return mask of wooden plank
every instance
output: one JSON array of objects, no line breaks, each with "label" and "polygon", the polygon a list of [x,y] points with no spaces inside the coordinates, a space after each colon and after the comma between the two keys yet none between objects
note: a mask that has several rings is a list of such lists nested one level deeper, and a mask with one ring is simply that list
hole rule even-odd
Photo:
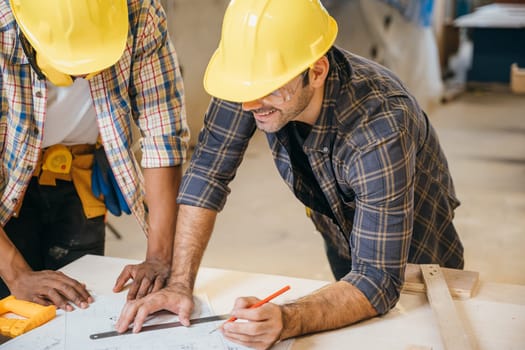
[{"label": "wooden plank", "polygon": [[432,350],[432,348],[427,346],[419,345],[410,345],[404,350]]},{"label": "wooden plank", "polygon": [[458,314],[448,288],[443,274],[439,266],[435,264],[423,264],[421,268],[427,291],[427,296],[440,330],[441,337],[446,350],[471,350],[475,349],[470,340],[470,338]]},{"label": "wooden plank", "polygon": [[[467,299],[473,297],[476,293],[479,282],[479,272],[461,270],[448,268],[440,268],[443,274],[450,293],[453,298],[462,299]],[[417,293],[425,293],[426,291],[425,285],[421,270],[420,265],[416,264],[407,264],[405,275],[405,282],[402,291],[404,293],[408,293],[412,292]]]}]

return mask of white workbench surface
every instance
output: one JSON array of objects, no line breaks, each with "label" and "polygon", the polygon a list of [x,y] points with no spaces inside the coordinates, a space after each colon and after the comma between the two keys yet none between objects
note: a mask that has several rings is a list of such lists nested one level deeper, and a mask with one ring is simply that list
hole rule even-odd
[{"label": "white workbench surface", "polygon": [[[360,349],[393,349],[405,350],[415,345],[435,350],[443,349],[437,324],[424,294],[402,294],[397,306],[386,315],[338,330],[297,338],[291,348],[295,350]],[[487,283],[482,281],[475,298],[454,302],[460,316],[479,349],[525,349],[525,286],[505,284]],[[280,297],[281,302],[295,299],[321,287],[329,282],[274,275],[258,274],[211,268],[201,268],[196,283],[196,294],[206,294],[216,314],[229,313],[236,297],[253,295],[261,298],[289,283],[292,289]],[[88,288],[98,295],[110,294],[116,278],[125,264],[136,263],[132,260],[88,255],[63,268],[63,272],[87,284]],[[9,344],[7,341],[0,349]]]}]

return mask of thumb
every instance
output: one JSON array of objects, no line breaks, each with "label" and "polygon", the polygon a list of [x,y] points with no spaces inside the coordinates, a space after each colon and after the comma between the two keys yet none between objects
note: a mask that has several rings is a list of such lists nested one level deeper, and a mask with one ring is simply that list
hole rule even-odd
[{"label": "thumb", "polygon": [[261,300],[257,298],[252,296],[250,297],[241,297],[237,298],[234,304],[234,309],[243,309],[251,307],[253,305],[259,301]]},{"label": "thumb", "polygon": [[183,309],[182,308],[178,314],[179,318],[179,320],[181,323],[183,325],[187,327],[191,325],[190,323],[190,319],[191,313],[190,314],[189,310]]}]

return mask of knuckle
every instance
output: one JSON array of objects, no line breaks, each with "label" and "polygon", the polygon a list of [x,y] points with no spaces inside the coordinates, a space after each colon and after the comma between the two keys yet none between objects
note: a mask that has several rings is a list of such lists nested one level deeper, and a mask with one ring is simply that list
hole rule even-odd
[{"label": "knuckle", "polygon": [[70,285],[66,283],[62,283],[60,287],[61,290],[67,294],[75,293],[76,292],[74,288]]}]

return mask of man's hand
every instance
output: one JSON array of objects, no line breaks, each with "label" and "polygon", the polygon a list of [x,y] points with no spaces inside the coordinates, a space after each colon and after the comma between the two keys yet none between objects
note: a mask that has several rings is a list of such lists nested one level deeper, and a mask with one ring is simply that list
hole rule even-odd
[{"label": "man's hand", "polygon": [[281,308],[277,305],[272,303],[268,303],[256,308],[250,309],[250,306],[258,302],[260,299],[253,297],[243,297],[236,300],[232,314],[234,316],[241,320],[246,320],[250,322],[227,322],[220,328],[226,338],[231,341],[254,349],[261,350],[269,348],[278,341],[283,328],[283,321]]},{"label": "man's hand", "polygon": [[126,265],[116,281],[116,283],[113,289],[114,292],[119,292],[123,290],[125,284],[131,279],[133,280],[129,291],[127,295],[127,300],[131,300],[141,298],[150,293],[158,291],[165,286],[170,270],[170,264],[157,259],[148,259],[145,261],[136,265]]},{"label": "man's hand", "polygon": [[191,289],[180,284],[172,284],[158,291],[148,295],[143,298],[134,300],[129,300],[125,305],[115,326],[116,330],[121,333],[126,332],[128,328],[133,322],[133,332],[136,333],[140,331],[148,315],[161,310],[166,310],[178,314],[180,322],[185,326],[190,326],[190,316],[194,306],[193,298]]},{"label": "man's hand", "polygon": [[44,305],[54,305],[66,311],[73,311],[74,307],[69,303],[72,303],[81,308],[87,308],[94,300],[87,290],[85,285],[73,279],[58,271],[45,270],[43,271],[27,271],[19,275],[17,279],[8,286],[12,294],[18,299],[29,301]]}]

